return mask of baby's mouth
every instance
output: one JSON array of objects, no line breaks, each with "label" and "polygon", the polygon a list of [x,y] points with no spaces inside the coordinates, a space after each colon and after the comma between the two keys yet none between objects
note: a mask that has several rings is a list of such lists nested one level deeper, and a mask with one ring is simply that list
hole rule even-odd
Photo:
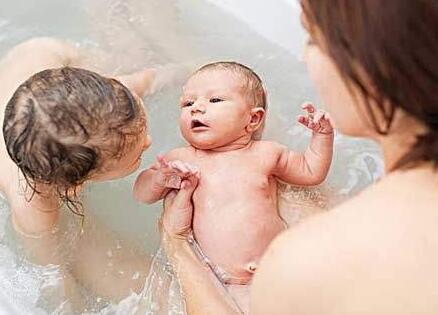
[{"label": "baby's mouth", "polygon": [[201,128],[204,127],[208,127],[208,126],[199,120],[195,119],[193,121],[192,119],[191,125],[191,129]]}]

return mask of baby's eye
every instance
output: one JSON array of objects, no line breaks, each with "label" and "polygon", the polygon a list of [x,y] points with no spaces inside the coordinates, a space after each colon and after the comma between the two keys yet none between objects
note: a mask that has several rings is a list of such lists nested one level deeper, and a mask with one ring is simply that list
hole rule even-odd
[{"label": "baby's eye", "polygon": [[192,101],[184,101],[186,102],[182,102],[182,107],[187,107],[192,106],[194,102]]},{"label": "baby's eye", "polygon": [[210,103],[215,103],[224,101],[223,100],[223,99],[215,97],[210,99]]}]

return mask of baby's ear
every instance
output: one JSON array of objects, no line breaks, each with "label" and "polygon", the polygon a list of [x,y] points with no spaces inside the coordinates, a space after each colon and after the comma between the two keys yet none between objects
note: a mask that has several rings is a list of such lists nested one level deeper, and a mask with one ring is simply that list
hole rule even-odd
[{"label": "baby's ear", "polygon": [[265,110],[261,107],[256,107],[251,109],[251,118],[249,123],[246,127],[246,130],[250,133],[252,133],[259,129],[262,124],[263,124],[265,115]]}]

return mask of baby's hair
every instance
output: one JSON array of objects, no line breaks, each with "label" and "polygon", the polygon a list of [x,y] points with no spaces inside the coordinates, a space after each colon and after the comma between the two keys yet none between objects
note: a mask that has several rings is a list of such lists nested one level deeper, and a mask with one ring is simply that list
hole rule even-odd
[{"label": "baby's hair", "polygon": [[[267,99],[267,94],[262,81],[258,74],[257,74],[249,67],[237,62],[233,61],[220,61],[207,64],[198,69],[195,74],[205,71],[210,70],[223,70],[230,71],[240,76],[244,80],[243,87],[247,95],[248,100],[251,106],[263,108],[266,112],[268,108]],[[264,127],[264,120],[260,129],[253,134],[253,139],[259,140]]]},{"label": "baby's hair", "polygon": [[48,69],[34,75],[18,87],[6,107],[3,125],[3,133],[7,150],[11,158],[20,169],[28,186],[32,191],[32,195],[41,193],[40,184],[52,186],[59,198],[75,213],[83,216],[82,206],[76,195],[76,188],[85,182],[96,172],[104,171],[108,159],[119,159],[145,124],[145,118],[139,104],[129,90],[116,80],[103,77],[96,73],[82,69],[64,67],[57,69]]}]

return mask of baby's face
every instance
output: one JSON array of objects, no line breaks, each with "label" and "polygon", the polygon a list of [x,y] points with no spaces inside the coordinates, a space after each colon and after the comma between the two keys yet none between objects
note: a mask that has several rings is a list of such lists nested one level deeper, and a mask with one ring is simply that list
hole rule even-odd
[{"label": "baby's face", "polygon": [[221,70],[206,70],[196,74],[190,78],[183,89],[183,95],[181,98],[181,105],[180,128],[185,139],[196,148],[205,150],[219,148],[231,144],[235,141],[247,135],[246,127],[251,119],[251,108],[247,101],[239,75],[233,73],[226,70]]}]

